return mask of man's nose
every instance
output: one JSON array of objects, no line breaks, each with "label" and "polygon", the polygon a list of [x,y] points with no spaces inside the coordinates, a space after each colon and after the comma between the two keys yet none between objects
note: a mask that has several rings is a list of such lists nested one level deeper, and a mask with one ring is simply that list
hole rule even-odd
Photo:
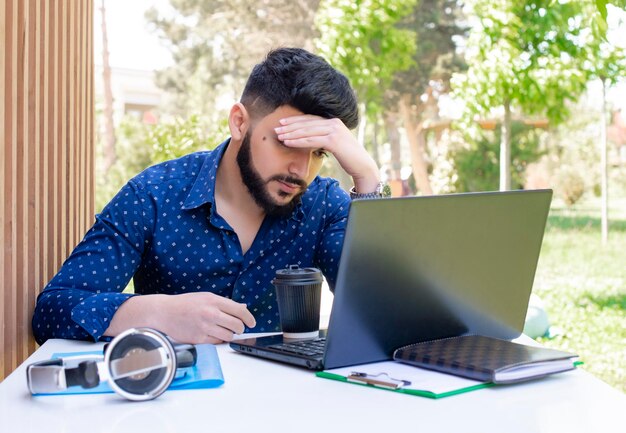
[{"label": "man's nose", "polygon": [[309,149],[294,149],[291,159],[289,167],[289,173],[298,177],[305,180],[308,176],[310,166],[311,158],[311,153]]}]

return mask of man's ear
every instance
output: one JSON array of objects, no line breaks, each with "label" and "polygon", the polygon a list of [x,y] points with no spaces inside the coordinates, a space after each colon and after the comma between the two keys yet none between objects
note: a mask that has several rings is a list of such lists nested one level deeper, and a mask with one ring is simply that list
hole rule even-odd
[{"label": "man's ear", "polygon": [[249,114],[244,105],[238,102],[234,104],[231,108],[228,120],[231,136],[233,140],[239,141],[243,140],[244,137],[250,126],[250,118]]}]

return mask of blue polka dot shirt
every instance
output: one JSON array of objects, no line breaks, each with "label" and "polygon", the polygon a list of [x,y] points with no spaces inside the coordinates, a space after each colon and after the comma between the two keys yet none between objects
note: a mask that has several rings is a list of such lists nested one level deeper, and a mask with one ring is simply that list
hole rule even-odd
[{"label": "blue polka dot shirt", "polygon": [[[215,209],[215,184],[217,169],[228,140],[212,151],[195,153],[148,168],[126,184],[96,218],[95,223],[39,296],[35,308],[32,324],[35,337],[39,344],[50,338],[100,340],[116,311],[129,297],[144,294],[177,294],[208,291],[246,304],[258,323],[253,332],[279,331],[279,317],[272,280],[277,270],[296,263],[301,267],[315,266],[322,270],[331,288],[335,282],[350,202],[349,196],[334,179],[316,177],[291,215],[283,218],[266,216],[248,252],[243,254],[237,235]],[[121,293],[133,277],[135,294]]]}]

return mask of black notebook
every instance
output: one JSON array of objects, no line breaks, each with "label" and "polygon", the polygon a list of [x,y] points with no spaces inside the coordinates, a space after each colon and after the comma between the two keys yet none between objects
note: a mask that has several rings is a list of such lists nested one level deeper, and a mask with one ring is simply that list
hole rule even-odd
[{"label": "black notebook", "polygon": [[481,381],[499,384],[514,383],[574,369],[577,355],[569,352],[515,343],[511,341],[476,335],[466,335],[423,342],[402,347],[396,350],[393,355],[394,360],[420,367]]}]

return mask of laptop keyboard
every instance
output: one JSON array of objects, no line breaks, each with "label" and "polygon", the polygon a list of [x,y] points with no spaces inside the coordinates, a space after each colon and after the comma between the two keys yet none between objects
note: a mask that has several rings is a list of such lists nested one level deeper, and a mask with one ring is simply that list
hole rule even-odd
[{"label": "laptop keyboard", "polygon": [[268,348],[292,354],[317,357],[317,355],[321,357],[324,353],[324,349],[326,342],[326,338],[317,338],[317,339],[297,341],[289,342],[285,342],[268,346]]}]

